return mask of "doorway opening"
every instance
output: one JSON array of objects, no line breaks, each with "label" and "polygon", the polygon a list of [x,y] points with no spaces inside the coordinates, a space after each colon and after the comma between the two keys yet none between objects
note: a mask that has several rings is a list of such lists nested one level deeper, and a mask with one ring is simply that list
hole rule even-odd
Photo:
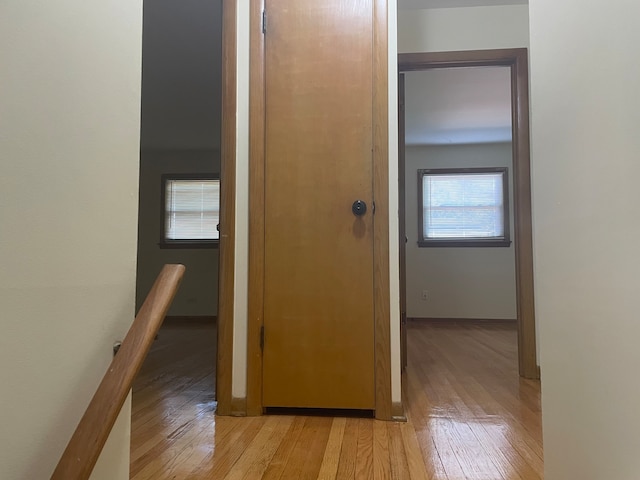
[{"label": "doorway opening", "polygon": [[[401,312],[404,366],[406,362],[407,318],[455,319],[470,318],[496,320],[513,319],[517,334],[517,358],[519,375],[526,378],[540,378],[536,358],[536,340],[533,295],[533,269],[531,223],[528,87],[527,49],[399,54],[400,151],[399,156],[400,186],[400,216]],[[503,190],[496,201],[503,200],[502,211],[484,197],[475,203],[452,203],[452,196],[469,198],[474,192],[473,176],[473,168],[505,168]],[[447,99],[446,93],[420,92],[421,86],[456,88],[469,98]],[[461,189],[444,201],[435,194],[444,184]],[[489,246],[470,245],[455,240],[487,240],[491,238],[501,240]],[[446,181],[435,182],[437,173],[447,173]],[[490,85],[486,91],[480,92],[478,81]],[[456,230],[455,222],[467,224],[467,229]],[[407,86],[416,91],[413,98],[408,98]],[[409,286],[407,278],[423,277]],[[435,201],[430,205],[425,193],[431,184],[428,196]],[[485,229],[492,221],[498,230]],[[491,91],[501,84],[503,91]],[[500,106],[491,105],[491,101],[502,102]],[[500,282],[507,288],[494,288]],[[419,283],[427,278],[432,284]],[[433,111],[427,112],[430,103]]]},{"label": "doorway opening", "polygon": [[461,478],[481,474],[487,478],[511,477],[514,472],[527,478],[542,478],[543,463],[539,372],[536,362],[531,235],[527,58],[525,49],[399,55],[399,125],[400,285],[404,407],[410,422],[425,435],[433,466],[432,477],[441,472]]},{"label": "doorway opening", "polygon": [[150,467],[153,445],[180,440],[173,433],[188,424],[196,429],[212,422],[216,406],[216,360],[218,303],[221,190],[226,180],[221,177],[222,41],[222,0],[209,0],[194,2],[176,2],[172,0],[144,1],[143,21],[141,129],[137,282],[136,307],[140,307],[153,281],[164,264],[179,263],[186,266],[185,275],[173,303],[133,387],[131,451],[131,479]]}]

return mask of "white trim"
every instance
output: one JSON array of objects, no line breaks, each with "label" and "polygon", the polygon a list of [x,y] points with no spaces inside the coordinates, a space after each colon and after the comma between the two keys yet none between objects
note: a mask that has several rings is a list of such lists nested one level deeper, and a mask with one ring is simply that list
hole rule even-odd
[{"label": "white trim", "polygon": [[237,50],[237,85],[236,148],[235,231],[234,290],[233,352],[232,369],[232,398],[245,398],[247,389],[247,355],[248,295],[248,249],[249,203],[248,191],[249,177],[249,76],[250,42],[250,0],[239,0],[237,6],[236,30]]}]

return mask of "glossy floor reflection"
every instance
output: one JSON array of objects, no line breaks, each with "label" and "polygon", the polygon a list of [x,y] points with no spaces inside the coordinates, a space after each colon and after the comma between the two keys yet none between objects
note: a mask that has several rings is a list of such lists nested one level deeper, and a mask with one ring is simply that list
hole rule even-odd
[{"label": "glossy floor reflection", "polygon": [[214,381],[215,331],[214,326],[164,327],[134,387],[132,430],[131,473],[132,479],[345,479],[542,479],[542,451],[539,382],[519,379],[517,371],[515,327],[507,325],[431,324],[409,324],[409,365],[403,382],[409,421],[405,423],[380,422],[368,419],[277,416],[247,418],[215,417],[213,397]]},{"label": "glossy floor reflection", "polygon": [[518,378],[517,369],[517,337],[515,326],[500,324],[428,324],[418,322],[410,325],[409,336],[409,363],[405,380],[405,397],[409,399],[409,416],[417,435],[425,457],[429,478],[466,479],[542,479],[543,463],[540,398],[540,382]]}]

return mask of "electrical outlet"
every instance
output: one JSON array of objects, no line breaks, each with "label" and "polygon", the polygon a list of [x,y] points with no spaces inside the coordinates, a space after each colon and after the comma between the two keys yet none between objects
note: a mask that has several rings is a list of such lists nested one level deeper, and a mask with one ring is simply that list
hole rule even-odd
[{"label": "electrical outlet", "polygon": [[421,297],[423,301],[429,300],[428,299],[429,295],[428,294],[428,290],[423,290],[422,293],[422,297]]}]

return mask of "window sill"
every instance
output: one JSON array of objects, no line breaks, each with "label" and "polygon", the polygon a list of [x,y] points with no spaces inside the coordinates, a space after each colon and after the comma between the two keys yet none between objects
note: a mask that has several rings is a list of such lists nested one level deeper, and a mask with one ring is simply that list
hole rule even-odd
[{"label": "window sill", "polygon": [[424,240],[418,241],[418,246],[422,248],[439,247],[492,247],[510,247],[512,242],[508,239],[492,240],[486,240],[473,239],[469,240]]}]

